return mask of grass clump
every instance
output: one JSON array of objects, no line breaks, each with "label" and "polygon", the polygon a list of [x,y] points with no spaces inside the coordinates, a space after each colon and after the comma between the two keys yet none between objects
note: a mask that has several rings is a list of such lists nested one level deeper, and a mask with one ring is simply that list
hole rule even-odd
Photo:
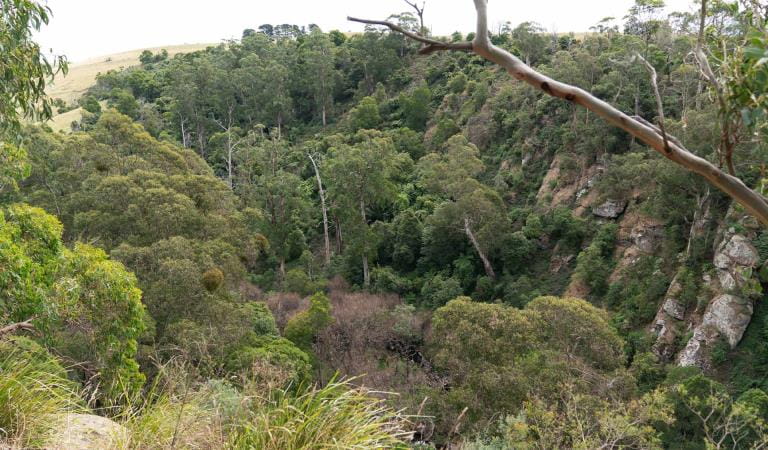
[{"label": "grass clump", "polygon": [[76,387],[67,377],[64,369],[46,350],[30,339],[19,337],[13,337],[0,341],[0,424],[1,440],[10,447],[29,448],[41,448],[49,442],[58,425],[56,418],[64,414],[86,412]]},{"label": "grass clump", "polygon": [[241,450],[256,448],[266,450],[330,449],[407,448],[404,442],[411,435],[407,430],[407,420],[399,413],[386,406],[384,400],[373,397],[366,391],[354,387],[347,381],[333,381],[323,387],[302,388],[295,393],[288,390],[276,390],[263,400],[263,404],[255,408],[253,419],[238,428],[230,441],[229,448]]}]

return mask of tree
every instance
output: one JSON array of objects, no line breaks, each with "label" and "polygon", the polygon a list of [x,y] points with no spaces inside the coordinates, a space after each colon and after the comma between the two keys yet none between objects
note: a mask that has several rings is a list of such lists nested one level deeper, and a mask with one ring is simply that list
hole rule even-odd
[{"label": "tree", "polygon": [[477,17],[477,29],[473,42],[444,42],[419,36],[389,22],[352,18],[350,20],[371,25],[381,25],[425,44],[419,53],[424,54],[447,50],[470,51],[492,62],[500,65],[516,78],[527,83],[549,95],[583,106],[616,127],[620,128],[648,145],[664,157],[705,178],[713,185],[731,197],[764,224],[768,226],[768,202],[762,194],[746,186],[742,180],[724,171],[715,165],[691,152],[678,140],[666,134],[661,127],[656,126],[638,117],[631,117],[604,101],[577,87],[560,82],[538,72],[507,51],[491,43],[488,30],[488,0],[474,0]]},{"label": "tree", "polygon": [[443,195],[447,200],[434,211],[433,226],[442,224],[460,229],[471,243],[482,263],[487,276],[495,280],[496,275],[488,256],[489,251],[494,242],[499,245],[498,230],[505,227],[504,208],[503,202],[496,192],[478,182],[475,178],[484,167],[480,160],[477,148],[461,135],[455,135],[444,144],[442,152],[428,154],[420,160],[418,166],[422,183],[429,191]]},{"label": "tree", "polygon": [[340,141],[329,149],[330,157],[323,163],[330,182],[329,193],[344,220],[346,233],[351,236],[352,245],[362,261],[363,273],[363,283],[366,288],[370,285],[369,261],[376,247],[369,222],[368,208],[390,202],[394,199],[396,188],[393,178],[400,163],[409,159],[407,155],[397,153],[391,140],[379,131],[369,130],[360,130],[355,134],[351,143]]},{"label": "tree", "polygon": [[46,82],[59,72],[66,74],[68,66],[65,57],[56,57],[51,61],[42,53],[38,44],[32,40],[33,32],[39,32],[42,26],[49,23],[50,8],[32,0],[5,0],[0,7],[0,46],[6,54],[0,62],[0,117],[0,132],[4,134],[11,132],[18,132],[22,118],[31,118],[45,120],[52,116],[52,100],[45,95]]},{"label": "tree", "polygon": [[303,42],[301,49],[305,67],[305,73],[311,75],[305,78],[309,84],[311,93],[314,99],[317,110],[320,114],[323,126],[327,126],[327,116],[333,105],[333,94],[335,79],[337,75],[334,62],[333,44],[327,35],[316,29],[311,32]]},{"label": "tree", "polygon": [[260,221],[260,228],[270,242],[270,249],[277,258],[281,279],[285,278],[285,262],[298,256],[304,245],[304,233],[309,211],[309,189],[307,184],[297,173],[301,161],[305,161],[298,150],[277,137],[270,139],[258,136],[252,137],[253,141],[243,150],[240,163],[243,166],[240,171],[241,184],[238,191],[248,204],[259,208],[263,215]]}]

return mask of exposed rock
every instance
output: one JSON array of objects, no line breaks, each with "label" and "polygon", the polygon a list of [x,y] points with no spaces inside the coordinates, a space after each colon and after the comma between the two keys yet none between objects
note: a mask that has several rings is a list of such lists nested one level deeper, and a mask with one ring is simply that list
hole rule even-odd
[{"label": "exposed rock", "polygon": [[694,329],[694,335],[680,354],[679,361],[680,366],[696,366],[707,369],[709,359],[707,353],[721,336],[726,340],[731,348],[735,347],[740,341],[751,319],[753,311],[752,302],[730,294],[722,294],[715,298],[710,304],[700,325]]},{"label": "exposed rock", "polygon": [[664,312],[671,317],[680,321],[684,319],[685,313],[685,306],[679,303],[675,298],[669,297],[664,302],[662,307]]},{"label": "exposed rock", "polygon": [[728,269],[735,265],[739,265],[747,267],[752,267],[756,266],[759,260],[759,255],[757,250],[745,236],[738,234],[734,234],[729,240],[725,240],[719,245],[713,262],[716,267],[722,269]]},{"label": "exposed rock", "polygon": [[61,419],[61,429],[52,440],[52,446],[46,447],[51,450],[100,450],[114,448],[120,444],[126,442],[128,437],[128,431],[122,426],[109,419],[100,416],[85,414],[68,414]]},{"label": "exposed rock", "polygon": [[664,232],[662,225],[650,225],[643,223],[639,223],[630,231],[630,238],[634,245],[642,252],[648,254],[653,254],[662,240]]},{"label": "exposed rock", "polygon": [[608,200],[603,203],[597,207],[593,208],[593,214],[599,217],[614,219],[619,217],[623,213],[627,206],[627,202],[620,200]]},{"label": "exposed rock", "polygon": [[679,329],[683,325],[682,321],[685,317],[685,306],[679,302],[678,298],[682,291],[682,286],[680,283],[678,273],[673,279],[665,295],[665,300],[658,311],[653,324],[650,330],[657,338],[653,348],[654,352],[664,361],[673,361],[675,354],[675,342]]},{"label": "exposed rock", "polygon": [[749,323],[753,313],[753,306],[750,300],[728,294],[722,294],[714,299],[710,305],[702,321],[702,325],[712,325],[725,337],[731,348],[734,348],[740,341]]}]

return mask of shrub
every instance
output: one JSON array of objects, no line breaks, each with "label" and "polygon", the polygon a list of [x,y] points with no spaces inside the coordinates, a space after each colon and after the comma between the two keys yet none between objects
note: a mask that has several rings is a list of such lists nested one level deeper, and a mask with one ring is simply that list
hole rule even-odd
[{"label": "shrub", "polygon": [[285,278],[285,291],[290,292],[294,292],[304,296],[317,292],[325,290],[327,282],[324,280],[313,281],[302,269],[295,268],[288,271]]},{"label": "shrub", "polygon": [[310,298],[310,305],[309,309],[298,314],[289,320],[285,327],[284,336],[304,351],[311,352],[314,339],[318,332],[330,324],[332,320],[330,312],[331,307],[328,297],[322,293],[317,293]]},{"label": "shrub", "polygon": [[437,308],[444,305],[451,300],[462,295],[463,291],[458,280],[452,277],[446,278],[438,274],[425,282],[421,290],[421,304],[428,307]]},{"label": "shrub", "polygon": [[201,280],[203,285],[207,291],[212,292],[216,291],[223,283],[224,279],[224,275],[222,271],[218,268],[211,268],[204,273]]}]

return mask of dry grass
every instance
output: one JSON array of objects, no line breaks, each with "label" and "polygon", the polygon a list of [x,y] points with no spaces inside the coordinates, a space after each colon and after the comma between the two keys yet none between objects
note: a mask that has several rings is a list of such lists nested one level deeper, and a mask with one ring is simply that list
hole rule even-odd
[{"label": "dry grass", "polygon": [[[75,103],[86,90],[95,84],[96,76],[100,73],[138,65],[140,54],[146,49],[140,49],[125,52],[102,56],[71,64],[67,76],[57,75],[46,91],[51,98],[60,98],[68,104]],[[47,124],[56,131],[69,131],[71,122],[80,119],[83,111],[79,108],[56,116]],[[147,49],[155,53],[163,49],[167,50],[170,56],[181,53],[187,53],[205,49],[207,47],[216,44],[187,44]]]}]

